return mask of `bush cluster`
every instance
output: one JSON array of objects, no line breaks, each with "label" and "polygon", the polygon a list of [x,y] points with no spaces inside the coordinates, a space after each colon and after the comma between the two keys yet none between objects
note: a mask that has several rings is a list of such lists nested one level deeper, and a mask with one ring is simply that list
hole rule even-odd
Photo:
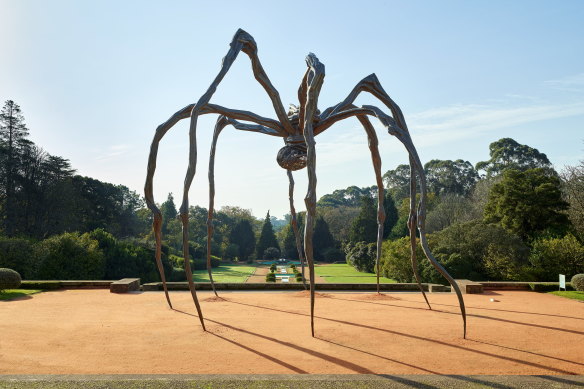
[{"label": "bush cluster", "polygon": [[[154,249],[128,241],[120,241],[107,232],[100,228],[89,233],[82,234],[76,233],[63,233],[38,242],[21,239],[0,238],[0,267],[12,268],[22,275],[24,279],[43,280],[60,280],[64,279],[79,280],[102,279],[119,279],[127,277],[139,277],[144,282],[159,281],[160,277],[156,266]],[[162,263],[167,275],[171,274],[172,266],[167,257],[167,250],[163,246],[162,255]]]},{"label": "bush cluster", "polygon": [[271,272],[266,275],[266,282],[276,282],[276,277],[275,273]]}]

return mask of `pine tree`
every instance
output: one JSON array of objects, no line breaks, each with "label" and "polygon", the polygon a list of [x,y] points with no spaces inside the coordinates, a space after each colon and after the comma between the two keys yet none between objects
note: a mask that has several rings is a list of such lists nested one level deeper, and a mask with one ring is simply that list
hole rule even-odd
[{"label": "pine tree", "polygon": [[384,204],[385,217],[383,235],[383,239],[387,238],[396,224],[399,218],[398,213],[393,196],[390,191],[386,191],[384,199]]},{"label": "pine tree", "polygon": [[316,220],[313,235],[313,239],[314,253],[315,259],[321,261],[324,259],[324,254],[327,249],[335,248],[336,243],[331,233],[328,225],[322,216],[318,216]]},{"label": "pine tree", "polygon": [[280,250],[278,242],[274,232],[270,217],[269,211],[268,211],[262,227],[261,233],[258,242],[256,246],[257,258],[263,258],[265,250],[270,247],[274,247]]},{"label": "pine tree", "polygon": [[166,201],[161,204],[160,208],[163,219],[162,232],[165,235],[168,231],[168,222],[175,219],[178,215],[178,214],[172,193],[169,193]]},{"label": "pine tree", "polygon": [[27,138],[29,133],[24,121],[24,117],[19,106],[11,100],[7,100],[0,113],[0,148],[1,172],[0,195],[1,207],[4,211],[4,228],[6,235],[10,236],[14,235],[16,228],[16,196],[20,162],[25,151],[29,147],[31,143]]}]

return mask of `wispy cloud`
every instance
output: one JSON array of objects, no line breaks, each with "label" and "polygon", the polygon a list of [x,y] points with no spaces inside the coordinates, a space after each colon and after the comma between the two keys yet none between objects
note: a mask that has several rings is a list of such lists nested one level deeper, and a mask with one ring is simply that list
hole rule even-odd
[{"label": "wispy cloud", "polygon": [[584,91],[584,73],[581,73],[573,75],[564,77],[557,79],[545,81],[544,84],[552,88],[561,90],[566,91],[573,91],[577,92]]},{"label": "wispy cloud", "polygon": [[96,156],[96,160],[101,162],[115,159],[122,155],[127,154],[130,149],[131,151],[132,146],[124,144],[120,144],[116,145],[112,145],[105,150],[100,150],[100,155]]},{"label": "wispy cloud", "polygon": [[421,135],[422,145],[440,143],[475,136],[479,133],[541,121],[584,115],[584,102],[563,104],[542,104],[514,107],[510,107],[502,105],[493,105],[461,104],[432,109],[414,114],[409,116],[409,126],[414,136]]}]

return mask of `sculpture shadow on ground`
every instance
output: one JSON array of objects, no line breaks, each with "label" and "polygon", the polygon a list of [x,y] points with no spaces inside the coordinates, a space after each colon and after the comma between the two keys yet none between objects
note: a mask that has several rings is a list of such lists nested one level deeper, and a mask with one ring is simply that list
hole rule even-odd
[{"label": "sculpture shadow on ground", "polygon": [[[444,346],[457,350],[516,363],[549,371],[555,374],[575,375],[579,373],[572,371],[553,367],[539,363],[479,350],[448,342],[405,333],[385,328],[381,328],[369,325],[319,316],[314,317],[318,319],[360,328],[388,333],[394,335],[426,342],[433,344]],[[324,359],[327,357],[333,358],[330,361],[350,369],[361,374],[373,374],[367,368],[318,352],[287,342],[282,341],[213,320],[205,319],[206,320],[233,330],[238,331],[276,342]],[[310,315],[304,313],[291,311],[277,308],[239,302],[223,298],[225,302],[243,306],[306,317]],[[442,314],[457,315],[452,312],[431,310],[415,307],[409,307],[347,299],[340,299],[354,302],[395,306],[400,308],[422,310]],[[526,352],[530,354],[542,357],[580,365],[581,363],[532,352]],[[509,321],[502,319],[500,320],[504,322],[510,322],[515,324],[530,325],[526,323]],[[190,316],[197,317],[196,315],[173,309],[176,311]],[[352,348],[352,346],[338,344],[336,346]],[[497,318],[491,318],[484,316],[478,316],[482,318],[498,320]],[[553,327],[541,326],[535,326],[548,329],[554,329]],[[321,337],[317,337],[317,339],[333,343]],[[408,364],[396,360],[395,362],[406,365]],[[574,333],[580,333],[577,331],[568,331]],[[342,365],[341,361],[349,365]],[[431,372],[434,374],[441,374],[437,372]],[[363,351],[361,350],[355,349],[355,351]],[[517,349],[516,351],[524,352]]]}]

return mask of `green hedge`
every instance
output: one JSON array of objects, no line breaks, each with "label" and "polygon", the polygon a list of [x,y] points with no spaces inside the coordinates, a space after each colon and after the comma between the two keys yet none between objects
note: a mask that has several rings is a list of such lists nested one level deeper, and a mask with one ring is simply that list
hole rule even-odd
[{"label": "green hedge", "polygon": [[[529,283],[529,285],[530,289],[536,292],[544,292],[555,291],[559,290],[559,282],[532,282],[534,283]],[[574,290],[571,284],[572,283],[567,282],[566,285],[566,290]]]},{"label": "green hedge", "polygon": [[22,281],[22,283],[20,287],[22,289],[32,289],[53,290],[60,289],[61,285],[60,281]]}]

